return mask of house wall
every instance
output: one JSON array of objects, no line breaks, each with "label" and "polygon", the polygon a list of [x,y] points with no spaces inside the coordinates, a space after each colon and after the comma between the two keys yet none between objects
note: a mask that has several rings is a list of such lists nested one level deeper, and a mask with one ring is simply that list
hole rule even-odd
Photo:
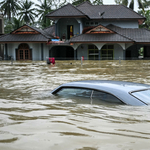
[{"label": "house wall", "polygon": [[[32,60],[34,61],[41,60],[41,43],[28,43],[30,49],[32,49]],[[11,44],[7,44],[7,52],[8,56],[12,56],[15,61],[16,59],[16,50],[21,43],[9,43]],[[46,60],[46,56],[47,58],[49,54],[48,55],[48,51],[49,47],[45,44],[43,44],[43,60]],[[6,51],[4,46],[4,55],[6,55]]]},{"label": "house wall", "polygon": [[[83,25],[84,27],[89,26],[96,26],[101,25],[106,26],[110,24],[112,24],[118,26],[122,28],[139,28],[139,26],[138,21],[134,20],[122,21],[116,20],[118,21],[105,21],[91,20],[90,21],[85,19],[83,19]],[[89,23],[89,25],[86,24]]]},{"label": "house wall", "polygon": [[60,40],[65,33],[66,39],[67,37],[67,25],[73,25],[73,31],[74,35],[81,33],[80,32],[80,25],[77,21],[76,19],[66,18],[62,18],[64,19],[59,19],[57,23],[57,36],[61,37],[60,38]]},{"label": "house wall", "polygon": [[[88,52],[88,45],[87,44],[84,44],[80,45],[77,49],[77,59],[80,60],[83,55],[84,57],[84,59],[87,60],[89,59]],[[121,59],[124,59],[123,52],[123,48],[118,44],[114,44],[114,60],[118,60],[120,56]],[[104,43],[99,44],[101,45],[101,47],[106,44]]]},{"label": "house wall", "polygon": [[88,45],[83,44],[79,46],[77,50],[77,59],[80,60],[83,55],[84,57],[85,58],[83,59],[88,60]]},{"label": "house wall", "polygon": [[47,57],[49,57],[49,52],[50,46],[45,44],[43,44],[43,60],[46,60]]},{"label": "house wall", "polygon": [[121,46],[117,44],[115,44],[114,47],[114,60],[118,60],[120,56],[120,59],[124,59],[123,56],[123,50]]},{"label": "house wall", "polygon": [[[7,44],[7,53],[9,58],[9,56],[13,57],[14,60],[16,60],[16,47],[17,49],[19,44],[17,43],[9,43],[11,44]],[[6,50],[4,45],[4,55],[6,55]]]}]

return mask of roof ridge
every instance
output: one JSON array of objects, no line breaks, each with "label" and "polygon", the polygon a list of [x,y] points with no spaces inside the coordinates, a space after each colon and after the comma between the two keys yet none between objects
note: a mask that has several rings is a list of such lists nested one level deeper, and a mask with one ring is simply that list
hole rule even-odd
[{"label": "roof ridge", "polygon": [[87,16],[85,14],[76,7],[70,3],[69,3],[65,5],[49,13],[45,15],[45,16],[49,17],[47,16],[59,10],[68,5],[72,6],[73,7],[78,11],[84,15]]},{"label": "roof ridge", "polygon": [[83,14],[83,15],[88,16],[85,14],[76,7],[74,5],[70,4],[71,5],[77,10]]}]

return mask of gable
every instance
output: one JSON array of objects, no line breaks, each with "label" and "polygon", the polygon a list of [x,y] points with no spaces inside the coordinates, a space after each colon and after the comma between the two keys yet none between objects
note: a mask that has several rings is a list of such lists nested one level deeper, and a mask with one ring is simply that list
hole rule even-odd
[{"label": "gable", "polygon": [[12,32],[11,34],[39,34],[39,32],[33,29],[26,25],[24,26],[23,26],[20,28]]},{"label": "gable", "polygon": [[81,17],[85,17],[85,14],[79,10],[74,6],[72,4],[68,3],[69,4],[65,5],[58,9],[54,11],[53,11],[46,15],[48,17],[55,18],[60,17],[58,18],[63,17],[77,17],[75,16]]},{"label": "gable", "polygon": [[94,34],[101,33],[114,33],[114,32],[107,28],[101,25],[98,26],[86,32],[87,34],[91,34],[96,33]]}]

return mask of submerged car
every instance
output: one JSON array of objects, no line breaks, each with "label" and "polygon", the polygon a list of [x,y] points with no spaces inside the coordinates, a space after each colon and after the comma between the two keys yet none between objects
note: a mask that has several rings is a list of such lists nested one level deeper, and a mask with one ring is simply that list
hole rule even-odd
[{"label": "submerged car", "polygon": [[69,97],[68,96],[82,97],[94,100],[97,100],[105,102],[123,104],[135,106],[148,105],[150,104],[150,85],[138,83],[129,82],[121,81],[117,81],[99,80],[87,80],[83,81],[77,81],[64,84],[61,85],[50,93],[57,95]]}]

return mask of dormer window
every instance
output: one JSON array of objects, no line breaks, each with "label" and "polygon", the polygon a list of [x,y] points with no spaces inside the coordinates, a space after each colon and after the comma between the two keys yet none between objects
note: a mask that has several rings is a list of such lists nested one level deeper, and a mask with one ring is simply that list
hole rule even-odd
[{"label": "dormer window", "polygon": [[84,23],[87,25],[89,25],[89,22]]},{"label": "dormer window", "polygon": [[98,25],[98,22],[95,22],[95,25]]},{"label": "dormer window", "polygon": [[94,25],[94,22],[89,23],[92,25]]}]

